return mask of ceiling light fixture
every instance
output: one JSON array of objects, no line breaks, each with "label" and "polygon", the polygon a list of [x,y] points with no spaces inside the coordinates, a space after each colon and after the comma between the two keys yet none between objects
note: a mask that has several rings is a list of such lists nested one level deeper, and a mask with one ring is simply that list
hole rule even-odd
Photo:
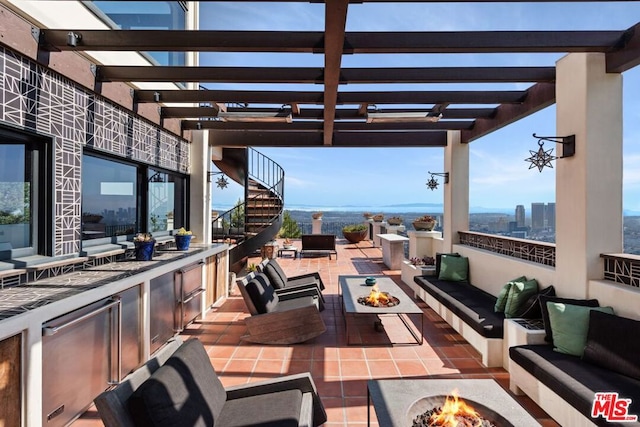
[{"label": "ceiling light fixture", "polygon": [[444,178],[444,182],[446,185],[449,181],[449,174],[448,172],[440,173],[433,173],[429,171],[428,173],[431,175],[430,179],[428,180],[426,184],[429,189],[433,191],[433,190],[437,189],[438,185],[439,185],[438,181],[433,177],[435,176],[439,176]]},{"label": "ceiling light fixture", "polygon": [[[546,137],[544,136],[537,136],[534,132],[533,137],[538,139],[538,145],[539,147],[537,151],[529,150],[532,156],[523,160],[532,164],[528,168],[530,169],[537,167],[541,173],[543,169],[545,167],[553,168],[552,161],[561,158],[572,157],[575,153],[575,135],[563,136],[565,137],[553,136]],[[553,148],[544,151],[544,142],[547,141],[563,144],[562,155],[558,157],[553,155]]]},{"label": "ceiling light fixture", "polygon": [[219,112],[218,116],[222,121],[229,122],[264,122],[293,123],[291,110],[281,110],[277,112],[255,112],[249,111],[227,112]]},{"label": "ceiling light fixture", "polygon": [[426,112],[367,112],[366,117],[368,123],[387,123],[410,122],[438,122],[442,117],[442,113]]}]

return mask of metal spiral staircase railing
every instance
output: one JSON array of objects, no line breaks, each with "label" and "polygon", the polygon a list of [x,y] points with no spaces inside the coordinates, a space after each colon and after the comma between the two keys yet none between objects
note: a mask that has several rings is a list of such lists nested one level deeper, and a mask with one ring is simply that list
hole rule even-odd
[{"label": "metal spiral staircase railing", "polygon": [[229,254],[231,270],[235,270],[240,266],[244,259],[276,236],[281,227],[284,204],[284,171],[280,165],[265,155],[251,148],[239,150],[228,150],[227,155],[223,154],[223,159],[215,162],[216,166],[231,178],[244,186],[245,190],[244,202],[238,204],[233,208],[220,214],[213,220],[212,233],[214,241],[226,241],[232,244]]}]

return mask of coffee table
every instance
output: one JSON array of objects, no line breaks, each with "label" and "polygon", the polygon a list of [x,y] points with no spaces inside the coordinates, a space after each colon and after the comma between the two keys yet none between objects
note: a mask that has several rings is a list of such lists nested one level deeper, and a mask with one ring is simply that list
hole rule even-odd
[{"label": "coffee table", "polygon": [[444,397],[456,389],[460,398],[470,405],[484,417],[495,422],[499,425],[510,425],[520,427],[541,426],[515,399],[496,382],[492,379],[422,379],[410,380],[398,379],[396,380],[368,380],[367,387],[367,425],[370,426],[370,406],[373,405],[379,425],[389,427],[410,427],[416,416],[444,403]]},{"label": "coffee table", "polygon": [[[347,345],[351,345],[349,338],[349,323],[347,319],[348,315],[355,317],[359,315],[369,315],[374,314],[378,315],[391,314],[396,314],[400,319],[419,345],[423,344],[424,320],[423,310],[415,304],[413,300],[391,279],[385,276],[372,276],[376,278],[379,291],[386,292],[399,299],[399,304],[392,307],[374,307],[363,305],[358,302],[359,297],[368,295],[371,291],[372,287],[365,284],[365,278],[369,276],[355,276],[341,275],[339,278],[340,289],[342,298],[342,306],[345,323]],[[420,314],[420,330],[419,334],[415,331],[403,315],[408,315],[411,314]]]}]

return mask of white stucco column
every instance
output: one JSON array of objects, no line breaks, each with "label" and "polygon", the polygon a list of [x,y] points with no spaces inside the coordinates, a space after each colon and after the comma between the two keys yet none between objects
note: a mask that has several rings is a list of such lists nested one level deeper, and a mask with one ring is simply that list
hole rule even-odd
[{"label": "white stucco column", "polygon": [[192,131],[192,141],[190,147],[190,165],[191,173],[189,199],[190,207],[190,228],[194,235],[194,242],[205,243],[210,243],[212,240],[211,227],[211,184],[208,180],[209,165],[211,162],[211,153],[209,147],[209,134],[208,130]]},{"label": "white stucco column", "polygon": [[[557,61],[556,74],[557,136],[576,135],[576,147],[574,157],[556,160],[556,285],[559,294],[575,297],[586,297],[588,280],[602,278],[602,261],[598,255],[602,253],[619,253],[623,251],[622,228],[622,75],[605,73],[605,55],[598,53],[572,53]],[[561,144],[554,144],[559,156],[562,151]]]},{"label": "white stucco column", "polygon": [[448,131],[447,136],[447,146],[444,152],[444,172],[449,172],[449,183],[444,185],[443,239],[443,245],[442,250],[446,252],[452,250],[452,245],[459,242],[458,231],[468,231],[469,227],[469,149],[468,144],[462,144],[460,131]]}]

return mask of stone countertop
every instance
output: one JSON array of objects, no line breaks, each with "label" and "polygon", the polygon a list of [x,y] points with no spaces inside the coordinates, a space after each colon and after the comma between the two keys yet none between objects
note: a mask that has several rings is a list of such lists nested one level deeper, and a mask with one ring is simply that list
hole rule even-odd
[{"label": "stone countertop", "polygon": [[0,321],[37,308],[119,280],[127,278],[156,268],[160,265],[170,261],[176,261],[221,245],[192,245],[188,251],[178,251],[174,249],[158,250],[152,261],[137,261],[133,259],[113,262],[76,271],[0,289]]}]

